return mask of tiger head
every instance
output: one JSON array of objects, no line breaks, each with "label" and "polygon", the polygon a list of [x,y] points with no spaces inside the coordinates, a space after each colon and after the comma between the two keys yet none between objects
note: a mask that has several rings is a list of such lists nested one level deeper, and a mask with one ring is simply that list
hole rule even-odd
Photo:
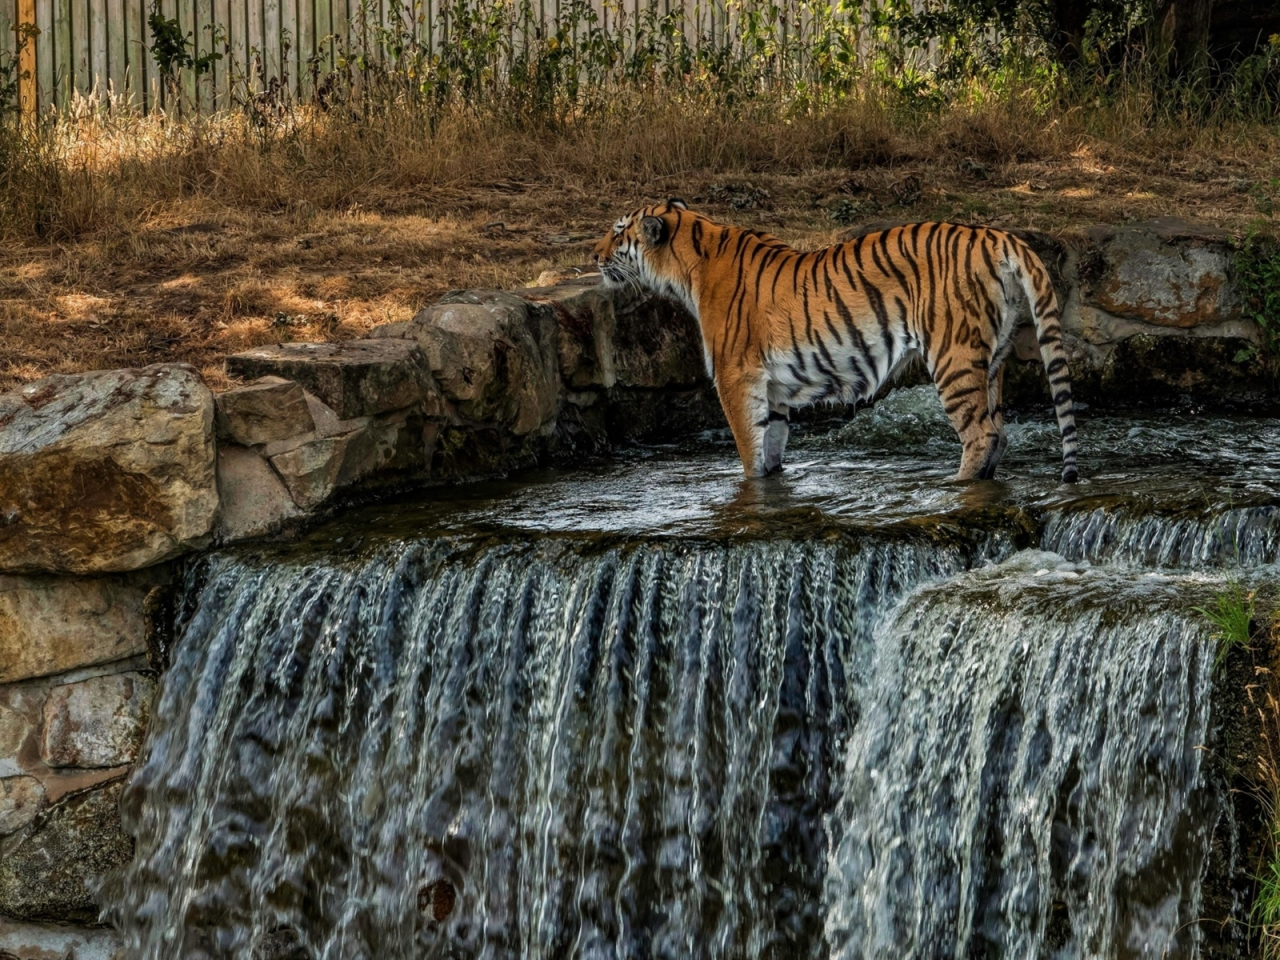
[{"label": "tiger head", "polygon": [[594,258],[600,269],[605,287],[613,289],[629,287],[669,295],[691,307],[690,277],[672,243],[683,217],[693,217],[683,200],[673,199],[664,203],[641,208],[619,219],[603,239],[594,247]]}]

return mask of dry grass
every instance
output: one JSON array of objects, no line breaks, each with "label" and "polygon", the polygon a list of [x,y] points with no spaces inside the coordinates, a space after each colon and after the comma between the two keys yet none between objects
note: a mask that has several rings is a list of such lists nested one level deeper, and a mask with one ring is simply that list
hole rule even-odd
[{"label": "dry grass", "polygon": [[986,106],[950,109],[940,119],[901,114],[868,100],[794,120],[765,105],[729,117],[710,107],[637,102],[625,111],[553,130],[522,130],[461,115],[435,123],[410,110],[359,123],[303,113],[264,142],[237,115],[192,125],[86,117],[44,134],[12,171],[0,199],[0,226],[9,236],[0,257],[0,390],[52,373],[169,361],[191,362],[215,385],[226,382],[221,360],[229,353],[274,340],[355,338],[379,323],[404,319],[450,288],[527,285],[547,270],[566,271],[586,263],[588,245],[618,214],[644,200],[679,195],[723,219],[762,227],[806,247],[829,243],[853,220],[942,218],[1061,230],[1092,223],[1177,214],[1243,232],[1258,219],[1280,170],[1280,131],[1266,127],[1199,127],[1168,122],[1146,130],[1121,109],[1037,114],[1012,97]]}]

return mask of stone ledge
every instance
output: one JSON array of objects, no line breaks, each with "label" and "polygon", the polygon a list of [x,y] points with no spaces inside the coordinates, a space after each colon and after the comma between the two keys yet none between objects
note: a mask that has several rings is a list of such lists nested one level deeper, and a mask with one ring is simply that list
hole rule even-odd
[{"label": "stone ledge", "polygon": [[331,343],[292,343],[256,348],[227,358],[227,370],[230,375],[252,379],[273,376],[296,382],[320,399],[342,419],[370,416],[420,405],[433,398],[436,392],[420,352],[412,344],[370,339]]}]

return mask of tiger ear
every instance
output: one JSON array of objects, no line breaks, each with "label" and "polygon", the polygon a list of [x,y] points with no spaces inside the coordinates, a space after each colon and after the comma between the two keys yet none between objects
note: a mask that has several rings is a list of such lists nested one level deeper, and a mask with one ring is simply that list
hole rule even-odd
[{"label": "tiger ear", "polygon": [[662,218],[654,216],[645,216],[641,224],[641,232],[648,246],[657,247],[666,241],[668,236],[668,230],[666,222]]},{"label": "tiger ear", "polygon": [[668,207],[681,210],[688,210],[688,206],[683,199],[677,198],[669,198],[667,202]]}]

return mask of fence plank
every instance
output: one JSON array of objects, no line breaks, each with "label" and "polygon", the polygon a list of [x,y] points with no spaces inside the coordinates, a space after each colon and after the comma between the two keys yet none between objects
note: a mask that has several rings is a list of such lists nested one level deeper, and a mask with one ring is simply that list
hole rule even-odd
[{"label": "fence plank", "polygon": [[[19,102],[22,115],[28,118],[34,117],[37,109],[37,85],[36,44],[33,39],[28,38],[22,45],[19,57]],[[20,28],[27,27],[34,27],[36,21],[35,0],[19,0],[16,12],[16,20]],[[15,36],[14,40],[15,46],[19,39]]]},{"label": "fence plank", "polygon": [[214,110],[229,107],[229,80],[231,73],[230,50],[230,36],[231,20],[229,0],[214,0],[212,18],[214,51],[222,55],[222,59],[215,62],[213,70],[214,82]]},{"label": "fence plank", "polygon": [[230,22],[228,28],[231,49],[229,58],[227,83],[229,93],[238,97],[244,92],[240,87],[248,85],[249,67],[247,47],[247,20],[248,12],[244,3],[240,0],[236,0],[230,6]]},{"label": "fence plank", "polygon": [[263,41],[266,55],[267,77],[272,78],[279,78],[281,71],[281,17],[280,0],[264,0],[263,7]]},{"label": "fence plank", "polygon": [[100,95],[105,93],[108,75],[106,26],[106,0],[89,0],[89,16],[90,76],[87,82],[87,90]]},{"label": "fence plank", "polygon": [[78,94],[86,94],[92,83],[90,73],[89,22],[89,11],[88,0],[72,0],[71,32],[73,89]]},{"label": "fence plank", "polygon": [[0,0],[0,52],[10,55],[14,54],[16,50],[16,36],[13,31],[16,20],[16,8],[17,0]]},{"label": "fence plank", "polygon": [[[195,0],[177,0],[177,17],[183,38],[190,42],[189,52],[195,54],[197,47],[195,12]],[[187,105],[195,106],[197,102],[197,90],[196,85],[197,79],[194,69],[182,69],[180,76],[185,109]]]},{"label": "fence plank", "polygon": [[263,15],[262,0],[247,0],[247,58],[250,89],[257,90],[260,85],[259,67],[265,68],[265,49],[263,37]]},{"label": "fence plank", "polygon": [[126,92],[125,74],[125,33],[124,0],[108,0],[105,20],[109,84],[108,88],[113,97],[122,97]]},{"label": "fence plank", "polygon": [[299,90],[302,77],[298,69],[299,63],[305,61],[301,40],[300,3],[296,0],[281,0],[280,16],[281,20],[282,70],[292,90]]},{"label": "fence plank", "polygon": [[54,106],[54,59],[53,0],[37,0],[36,6],[35,21],[40,32],[37,41],[36,54],[37,110],[42,113],[46,113]]},{"label": "fence plank", "polygon": [[333,48],[332,37],[333,29],[331,0],[314,0],[315,21],[316,55],[318,59],[318,76],[323,80],[324,75],[332,70],[333,58]]},{"label": "fence plank", "polygon": [[[195,33],[195,45],[198,57],[204,58],[213,52],[213,0],[196,0],[194,13]],[[208,70],[203,74],[196,77],[197,98],[200,110],[206,112],[212,108],[216,75],[214,69],[215,62],[211,62]]]},{"label": "fence plank", "polygon": [[71,9],[71,0],[54,0],[53,48],[54,68],[54,102],[60,110],[69,104],[72,79],[71,33],[70,29]]},{"label": "fence plank", "polygon": [[145,41],[145,14],[141,0],[126,0],[124,31],[124,46],[126,65],[126,85],[129,105],[133,109],[145,109],[145,94],[146,64],[148,53]]}]

